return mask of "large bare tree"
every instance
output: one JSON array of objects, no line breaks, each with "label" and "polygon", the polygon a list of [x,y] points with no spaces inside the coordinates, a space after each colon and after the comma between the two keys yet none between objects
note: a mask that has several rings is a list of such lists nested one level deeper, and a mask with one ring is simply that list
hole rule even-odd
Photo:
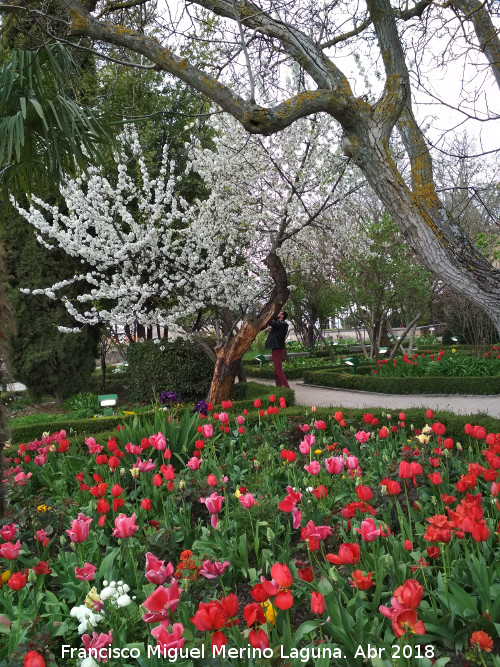
[{"label": "large bare tree", "polygon": [[[100,3],[91,0],[59,0],[57,16],[43,16],[43,6],[18,0],[4,8],[33,18],[46,33],[66,22],[68,39],[83,49],[90,45],[105,57],[126,60],[129,53],[140,54],[142,67],[153,67],[169,73],[201,92],[240,122],[249,133],[268,135],[279,132],[300,118],[324,111],[341,124],[343,151],[357,164],[408,241],[432,271],[487,312],[500,332],[500,271],[484,258],[442,203],[436,188],[429,146],[414,112],[412,86],[426,86],[425,70],[418,67],[431,47],[442,64],[455,56],[458,43],[464,52],[477,53],[490,73],[490,80],[500,85],[500,41],[497,28],[499,7],[495,0],[450,0],[444,5],[425,0],[366,0],[362,2],[335,0],[320,4],[312,1],[263,0],[255,3],[244,0],[195,0],[177,3],[177,9],[184,9],[180,22],[172,19],[170,2],[161,15],[154,4],[140,0]],[[380,61],[382,88],[376,96],[354,94],[354,83],[338,66],[337,56],[345,49],[367,53],[374,69]],[[206,38],[208,29],[219,50],[220,68],[207,70],[190,62],[190,43]],[[398,130],[410,167],[410,177],[405,176],[392,157],[390,138]],[[283,62],[293,71],[299,92],[289,97],[283,96]],[[157,29],[148,35],[142,20],[144,5],[157,18]],[[429,45],[429,35],[437,35],[439,30],[452,32],[450,42],[436,39],[435,46]],[[262,314],[263,320],[280,305],[270,302]],[[259,328],[260,320],[251,325]]]}]

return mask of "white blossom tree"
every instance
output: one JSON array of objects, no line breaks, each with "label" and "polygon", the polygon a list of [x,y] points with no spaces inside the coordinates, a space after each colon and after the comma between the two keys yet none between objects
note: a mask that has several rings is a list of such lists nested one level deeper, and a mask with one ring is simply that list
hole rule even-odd
[{"label": "white blossom tree", "polygon": [[[254,313],[215,350],[216,362],[210,400],[217,403],[228,395],[242,357],[258,333],[288,298],[287,276],[280,254],[282,248],[292,254],[295,241],[317,229],[331,229],[337,221],[333,212],[338,204],[362,186],[362,179],[346,158],[340,156],[328,116],[324,115],[300,121],[277,138],[250,137],[233,119],[220,117],[213,121],[216,133],[214,150],[203,149],[194,138],[188,168],[199,173],[210,193],[206,199],[189,204],[177,195],[177,180],[165,146],[158,178],[151,178],[136,135],[129,136],[130,150],[125,145],[116,157],[117,173],[114,182],[93,168],[88,175],[66,180],[61,188],[65,208],[53,207],[33,195],[29,211],[14,202],[20,213],[38,230],[38,239],[49,247],[54,244],[91,266],[91,270],[36,292],[62,299],[75,320],[82,323],[110,322],[124,324],[136,320],[145,325],[160,324],[175,327],[197,317],[202,310],[224,308]],[[72,303],[64,291],[76,281],[88,284],[88,290]],[[343,222],[335,227],[338,244],[349,245],[350,227]],[[137,164],[137,179],[132,175]]]},{"label": "white blossom tree", "polygon": [[[429,268],[489,314],[500,333],[500,270],[483,256],[460,227],[460,221],[445,209],[437,191],[429,142],[424,131],[428,120],[419,112],[417,95],[425,94],[427,103],[454,108],[459,115],[445,121],[442,133],[452,132],[458,123],[498,123],[498,104],[493,96],[500,85],[499,3],[495,0],[451,0],[442,4],[428,0],[366,0],[360,4],[351,0],[321,3],[304,0],[283,3],[276,0],[186,0],[164,6],[147,3],[155,19],[153,29],[147,30],[135,9],[144,1],[106,2],[91,0],[66,0],[43,6],[22,0],[0,7],[0,11],[19,12],[49,34],[66,24],[69,41],[76,40],[75,48],[88,48],[88,39],[102,58],[116,57],[127,66],[129,53],[140,54],[139,67],[162,70],[195,88],[240,122],[249,133],[264,135],[280,133],[300,119],[324,111],[341,126],[343,151],[355,162],[381,200],[384,207]],[[217,22],[217,32],[210,48],[218,48],[216,62],[199,66],[190,56],[191,48],[204,38],[203,27]],[[349,58],[357,54],[365,69],[379,78],[375,92],[365,91],[361,77],[350,71]],[[394,134],[399,134],[412,172],[408,179],[396,165],[390,146]],[[283,85],[283,67],[296,70],[299,86],[294,89]],[[451,93],[435,79],[440,72],[451,85]]]}]

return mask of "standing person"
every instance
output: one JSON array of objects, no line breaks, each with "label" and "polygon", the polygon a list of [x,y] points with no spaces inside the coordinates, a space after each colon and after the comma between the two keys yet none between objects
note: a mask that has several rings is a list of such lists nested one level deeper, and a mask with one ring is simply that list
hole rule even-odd
[{"label": "standing person", "polygon": [[282,368],[282,364],[285,353],[285,343],[289,326],[286,321],[287,315],[286,311],[281,310],[278,314],[276,319],[274,319],[270,322],[271,330],[268,336],[264,348],[272,350],[272,358],[274,367],[276,386],[289,388],[288,382]]}]

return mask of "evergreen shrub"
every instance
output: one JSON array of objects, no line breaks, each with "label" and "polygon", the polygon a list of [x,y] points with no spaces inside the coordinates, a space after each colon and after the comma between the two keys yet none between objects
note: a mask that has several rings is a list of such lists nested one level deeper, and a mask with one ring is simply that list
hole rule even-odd
[{"label": "evergreen shrub", "polygon": [[129,345],[127,354],[129,379],[128,386],[128,396],[130,401],[143,403],[155,400],[159,393],[171,391],[175,392],[181,402],[195,402],[207,396],[212,378],[214,367],[213,363],[198,345],[189,341],[178,339],[172,342],[164,341],[157,343],[149,341]]}]

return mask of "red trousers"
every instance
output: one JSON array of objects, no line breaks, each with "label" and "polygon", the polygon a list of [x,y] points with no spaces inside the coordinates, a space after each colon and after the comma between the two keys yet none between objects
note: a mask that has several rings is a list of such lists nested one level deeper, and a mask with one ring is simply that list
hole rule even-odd
[{"label": "red trousers", "polygon": [[282,368],[282,364],[285,353],[285,349],[272,349],[272,359],[274,367],[276,386],[279,387],[285,387],[289,388],[288,382],[284,372]]}]

